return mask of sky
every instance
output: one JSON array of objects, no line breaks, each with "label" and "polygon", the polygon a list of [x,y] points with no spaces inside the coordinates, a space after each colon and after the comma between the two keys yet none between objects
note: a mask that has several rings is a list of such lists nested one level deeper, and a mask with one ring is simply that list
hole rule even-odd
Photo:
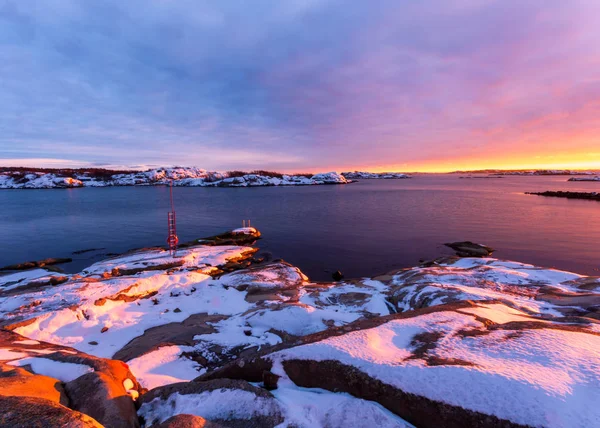
[{"label": "sky", "polygon": [[493,168],[553,168],[600,169],[600,0],[177,0],[0,0],[0,166],[111,167],[195,166],[212,170],[265,169],[293,172],[336,170],[403,171],[440,171]]}]

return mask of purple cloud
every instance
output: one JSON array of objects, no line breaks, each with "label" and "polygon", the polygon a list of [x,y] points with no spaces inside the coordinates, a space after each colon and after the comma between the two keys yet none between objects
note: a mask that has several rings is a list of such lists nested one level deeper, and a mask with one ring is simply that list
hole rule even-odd
[{"label": "purple cloud", "polygon": [[345,168],[454,169],[471,162],[476,165],[540,163],[542,158],[564,159],[564,165],[600,163],[598,148],[600,101],[600,4],[594,0],[540,1],[495,0],[342,2],[338,0],[277,2],[262,0],[243,5],[233,1],[212,2],[112,1],[89,3],[53,0],[32,5],[10,0],[0,3],[0,159],[48,159],[109,164],[185,164],[217,169],[262,167],[287,170]]}]

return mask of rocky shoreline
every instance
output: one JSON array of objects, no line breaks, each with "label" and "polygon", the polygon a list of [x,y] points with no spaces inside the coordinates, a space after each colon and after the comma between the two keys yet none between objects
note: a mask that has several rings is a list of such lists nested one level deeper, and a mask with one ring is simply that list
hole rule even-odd
[{"label": "rocky shoreline", "polygon": [[222,173],[190,167],[175,167],[173,168],[159,168],[146,171],[119,172],[107,170],[35,170],[21,169],[17,170],[3,169],[0,173],[0,189],[53,189],[95,187],[169,185],[191,187],[237,187],[298,186],[333,184],[346,184],[361,179],[403,179],[412,178],[406,174],[392,173],[346,172],[340,174],[333,172],[298,175],[288,175],[265,171],[258,171],[251,173],[247,173],[240,171],[233,171]]},{"label": "rocky shoreline", "polygon": [[146,171],[115,173],[109,170],[94,171],[80,170],[53,170],[52,172],[31,170],[5,170],[0,173],[0,189],[52,189],[94,187],[169,185],[191,187],[254,187],[277,186],[298,186],[332,184],[346,184],[352,181],[340,174],[333,172],[304,175],[289,175],[259,171],[255,173],[246,173],[239,171],[231,171],[226,173],[214,172],[192,167],[175,167],[173,168],[159,168]]},{"label": "rocky shoreline", "polygon": [[593,426],[600,418],[600,383],[600,278],[490,258],[491,248],[470,242],[449,243],[462,257],[449,257],[374,277],[322,283],[312,282],[296,267],[279,260],[267,262],[258,257],[253,242],[261,235],[256,229],[248,228],[184,244],[174,259],[162,247],[138,250],[99,262],[76,274],[64,274],[64,281],[53,284],[47,278],[57,274],[42,267],[0,275],[0,426],[155,427],[346,427],[350,426],[433,427]]},{"label": "rocky shoreline", "polygon": [[548,197],[556,197],[572,199],[591,200],[600,201],[600,193],[596,192],[581,192],[559,191],[547,191],[543,192],[526,192],[526,194],[531,195],[543,196]]}]

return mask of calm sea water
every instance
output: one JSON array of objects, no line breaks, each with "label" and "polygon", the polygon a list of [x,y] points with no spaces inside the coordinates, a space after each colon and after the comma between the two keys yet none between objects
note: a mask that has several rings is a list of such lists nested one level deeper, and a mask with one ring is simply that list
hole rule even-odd
[{"label": "calm sea water", "polygon": [[[597,275],[600,264],[600,202],[523,195],[525,191],[563,190],[584,191],[600,191],[600,182],[567,182],[565,177],[508,177],[500,179],[462,179],[452,175],[426,175],[407,180],[367,180],[344,186],[327,186],[237,189],[229,188],[175,188],[175,203],[178,219],[178,233],[182,242],[223,232],[241,225],[242,219],[248,219],[264,234],[258,245],[263,252],[297,265],[314,280],[329,280],[332,272],[339,269],[348,277],[371,276],[397,268],[414,266],[422,259],[430,259],[453,252],[442,244],[449,241],[468,240],[489,245],[497,249],[495,256],[550,267]],[[167,215],[169,201],[167,187],[117,187],[61,190],[0,190],[0,266],[50,257],[72,257],[75,262],[62,266],[71,273],[111,254],[135,248],[165,244]],[[103,249],[77,255],[71,253],[91,248]]]}]

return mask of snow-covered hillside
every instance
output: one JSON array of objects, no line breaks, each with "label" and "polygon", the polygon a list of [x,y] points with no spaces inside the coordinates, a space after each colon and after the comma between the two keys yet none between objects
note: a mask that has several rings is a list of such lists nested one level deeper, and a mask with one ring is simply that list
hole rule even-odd
[{"label": "snow-covered hillside", "polygon": [[[0,408],[4,388],[26,401],[11,403],[14,417],[31,397],[49,398],[72,418],[79,411],[107,426],[138,426],[134,399],[144,426],[192,426],[206,420],[226,426],[304,427],[517,426],[561,427],[598,426],[600,415],[600,307],[600,278],[489,258],[446,258],[418,267],[390,272],[376,277],[328,283],[313,283],[296,267],[282,261],[263,263],[252,246],[222,245],[211,239],[180,250],[175,258],[160,248],[134,252],[96,263],[79,273],[52,281],[59,273],[39,269],[0,276],[0,374],[9,372],[14,380],[0,387]],[[50,378],[58,386],[19,389],[16,382],[46,385]],[[231,236],[260,235],[254,228],[236,230]],[[128,398],[122,402],[110,399],[115,396]],[[118,425],[115,420],[135,421]]]},{"label": "snow-covered hillside", "polygon": [[214,172],[192,167],[174,167],[172,168],[159,168],[146,171],[121,174],[116,174],[100,177],[88,172],[77,173],[72,176],[63,176],[56,173],[9,171],[0,173],[0,189],[34,189],[117,186],[152,185],[164,185],[172,182],[176,186],[221,187],[291,186],[304,185],[335,184],[345,184],[349,182],[345,177],[335,172],[322,173],[313,175],[312,177],[283,175],[273,176],[258,174],[248,174],[229,176],[228,173]]}]

